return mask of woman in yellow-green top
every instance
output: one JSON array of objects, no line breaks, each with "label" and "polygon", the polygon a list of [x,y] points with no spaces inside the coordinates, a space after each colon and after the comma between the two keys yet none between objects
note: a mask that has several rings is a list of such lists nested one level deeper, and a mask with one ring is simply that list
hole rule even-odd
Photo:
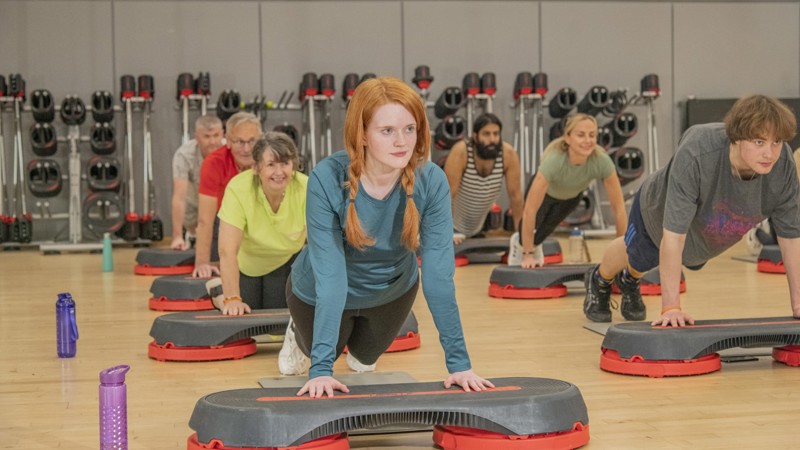
[{"label": "woman in yellow-green top", "polygon": [[227,185],[218,217],[220,218],[219,246],[223,301],[215,298],[215,303],[225,314],[236,315],[247,313],[253,309],[286,308],[285,291],[286,281],[291,271],[291,264],[306,241],[306,189],[308,176],[298,171],[299,162],[298,151],[292,139],[283,133],[269,131],[262,135],[253,146],[254,167],[234,177]]}]

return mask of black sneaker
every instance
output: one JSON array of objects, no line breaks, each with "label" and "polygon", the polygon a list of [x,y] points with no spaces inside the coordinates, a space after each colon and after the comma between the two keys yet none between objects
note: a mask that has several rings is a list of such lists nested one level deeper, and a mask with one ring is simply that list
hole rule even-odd
[{"label": "black sneaker", "polygon": [[616,276],[614,281],[620,289],[622,296],[620,311],[625,319],[631,321],[643,321],[646,317],[646,306],[643,301],[640,290],[640,282],[638,279],[633,282],[626,283],[621,280],[621,273]]},{"label": "black sneaker", "polygon": [[595,275],[599,268],[599,264],[589,271],[585,280],[586,291],[586,295],[583,306],[583,310],[586,317],[593,322],[611,322],[611,311],[610,306],[611,286],[601,287],[596,281]]}]

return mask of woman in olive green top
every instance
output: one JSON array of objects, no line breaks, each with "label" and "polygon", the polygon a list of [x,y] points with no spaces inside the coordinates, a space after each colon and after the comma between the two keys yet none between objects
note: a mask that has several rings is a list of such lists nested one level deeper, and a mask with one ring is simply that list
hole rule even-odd
[{"label": "woman in olive green top", "polygon": [[612,160],[596,142],[598,126],[594,117],[581,113],[570,116],[565,126],[564,136],[552,141],[545,150],[542,161],[526,197],[522,221],[520,241],[522,245],[522,268],[532,268],[543,265],[544,259],[541,244],[554,230],[575,208],[579,204],[583,192],[594,179],[602,179],[615,216],[617,237],[623,235],[627,226],[627,219],[621,185]]}]

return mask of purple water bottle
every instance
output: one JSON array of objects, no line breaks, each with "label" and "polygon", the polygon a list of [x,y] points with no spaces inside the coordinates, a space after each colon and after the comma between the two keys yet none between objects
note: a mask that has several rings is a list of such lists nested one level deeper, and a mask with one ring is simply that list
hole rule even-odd
[{"label": "purple water bottle", "polygon": [[127,400],[125,380],[125,375],[131,368],[127,365],[119,365],[100,372],[99,401],[100,450],[127,450]]},{"label": "purple water bottle", "polygon": [[69,293],[60,293],[56,305],[57,352],[59,358],[70,358],[76,356],[76,342],[79,336],[77,327],[76,316],[76,306],[74,301]]}]

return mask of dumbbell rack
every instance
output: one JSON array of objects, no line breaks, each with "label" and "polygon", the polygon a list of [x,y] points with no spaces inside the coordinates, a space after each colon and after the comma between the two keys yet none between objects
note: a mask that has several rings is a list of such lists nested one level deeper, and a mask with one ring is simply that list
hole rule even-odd
[{"label": "dumbbell rack", "polygon": [[[301,111],[301,125],[299,149],[301,159],[306,160],[309,165],[303,168],[309,173],[316,165],[319,157],[324,158],[333,154],[332,129],[332,121],[333,101],[335,93],[333,74],[324,74],[318,77],[315,73],[309,72],[303,75],[299,88],[298,103],[290,103],[294,93],[287,94],[285,90],[277,103],[263,102],[266,108],[281,111]],[[319,127],[317,123],[317,117],[319,113]],[[321,156],[317,146],[317,142],[321,151]]]},{"label": "dumbbell rack", "polygon": [[179,103],[178,107],[182,112],[182,144],[186,144],[191,139],[189,129],[189,110],[199,110],[201,116],[206,115],[209,108],[216,108],[216,104],[209,104],[209,100],[211,95],[210,84],[210,74],[201,72],[196,79],[191,73],[182,73],[178,76],[177,85],[177,96]]},{"label": "dumbbell rack", "polygon": [[533,75],[528,72],[522,72],[517,75],[514,86],[514,101],[511,106],[515,111],[515,122],[513,144],[519,155],[520,161],[520,176],[521,190],[524,194],[529,179],[533,176],[539,165],[544,147],[544,120],[543,115],[544,97],[548,91],[546,74],[540,73]]},{"label": "dumbbell rack", "polygon": [[[647,161],[647,169],[644,173],[645,177],[649,176],[659,169],[660,165],[658,151],[657,134],[654,102],[660,95],[657,75],[649,74],[642,79],[640,92],[636,93],[617,113],[617,117],[626,114],[627,109],[634,106],[645,106],[647,111],[647,153],[645,157]],[[616,234],[615,228],[609,227],[603,214],[603,206],[608,205],[609,201],[602,202],[596,180],[589,186],[596,206],[591,221],[592,228],[584,231],[585,235],[589,237],[600,236],[612,236]],[[623,193],[626,203],[630,201],[636,193],[638,189],[633,189]],[[622,89],[623,94],[627,93],[627,89]]]}]

